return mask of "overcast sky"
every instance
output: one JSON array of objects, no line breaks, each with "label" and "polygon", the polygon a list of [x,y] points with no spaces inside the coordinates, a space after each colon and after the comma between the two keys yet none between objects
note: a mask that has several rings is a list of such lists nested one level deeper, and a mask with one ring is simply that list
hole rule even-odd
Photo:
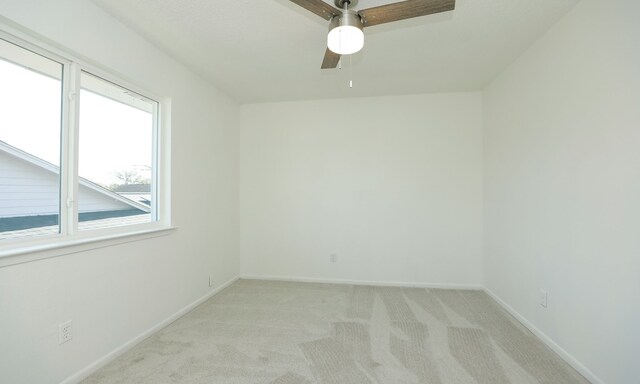
[{"label": "overcast sky", "polygon": [[[137,170],[145,177],[149,177],[152,158],[152,114],[86,91],[81,91],[80,100],[79,175],[106,186],[117,181],[115,177],[116,172],[128,170]],[[59,166],[60,150],[60,109],[61,90],[60,81],[13,64],[0,59],[0,140],[51,163]]]}]

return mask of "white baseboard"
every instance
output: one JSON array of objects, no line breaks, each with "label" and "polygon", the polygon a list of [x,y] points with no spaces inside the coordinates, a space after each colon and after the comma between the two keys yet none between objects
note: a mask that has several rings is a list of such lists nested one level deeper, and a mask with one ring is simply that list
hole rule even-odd
[{"label": "white baseboard", "polygon": [[78,383],[104,366],[153,334],[170,324],[227,287],[239,279],[239,277],[235,277],[230,280],[217,287],[200,298],[176,312],[167,318],[122,345],[66,379],[60,384],[74,384]]},{"label": "white baseboard", "polygon": [[409,282],[379,281],[356,280],[315,278],[299,277],[267,276],[262,276],[241,274],[239,278],[244,279],[272,281],[305,282],[310,283],[344,284],[353,285],[381,286],[398,287],[435,288],[442,289],[475,290],[482,290],[485,288],[481,285],[467,284],[455,284],[433,283]]},{"label": "white baseboard", "polygon": [[604,382],[585,366],[561,347],[548,336],[540,330],[523,316],[514,309],[489,289],[485,287],[484,291],[491,297],[501,306],[527,328],[550,348],[555,352],[566,362],[593,384],[604,384]]}]

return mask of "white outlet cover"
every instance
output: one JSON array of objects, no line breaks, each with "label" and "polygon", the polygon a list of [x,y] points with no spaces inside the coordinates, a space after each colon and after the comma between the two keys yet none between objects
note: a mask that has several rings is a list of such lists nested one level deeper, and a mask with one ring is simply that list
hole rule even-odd
[{"label": "white outlet cover", "polygon": [[65,343],[69,341],[73,338],[73,331],[72,322],[71,320],[64,323],[59,324],[59,344],[61,344]]},{"label": "white outlet cover", "polygon": [[540,290],[539,295],[540,293],[539,299],[539,303],[542,307],[547,308],[548,304],[548,294],[546,291],[542,290]]}]

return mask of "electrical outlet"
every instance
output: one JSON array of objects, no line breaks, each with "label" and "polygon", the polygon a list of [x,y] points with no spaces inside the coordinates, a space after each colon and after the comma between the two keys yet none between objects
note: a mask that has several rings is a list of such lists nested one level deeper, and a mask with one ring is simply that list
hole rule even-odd
[{"label": "electrical outlet", "polygon": [[213,276],[210,275],[209,278],[209,287],[213,287],[214,285],[214,281]]},{"label": "electrical outlet", "polygon": [[542,307],[547,308],[548,304],[548,293],[544,290],[541,289],[539,293],[539,303]]},{"label": "electrical outlet", "polygon": [[59,344],[62,344],[71,340],[73,336],[73,334],[72,321],[70,320],[64,323],[60,324],[59,325]]},{"label": "electrical outlet", "polygon": [[330,262],[332,263],[336,263],[337,261],[337,255],[335,254],[331,254],[330,257]]}]

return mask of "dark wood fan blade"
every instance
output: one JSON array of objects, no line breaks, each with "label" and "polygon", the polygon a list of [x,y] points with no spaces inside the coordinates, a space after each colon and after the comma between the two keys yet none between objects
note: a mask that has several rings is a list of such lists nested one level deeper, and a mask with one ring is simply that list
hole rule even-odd
[{"label": "dark wood fan blade", "polygon": [[327,20],[331,20],[334,16],[342,13],[340,11],[321,0],[289,0],[292,2]]},{"label": "dark wood fan blade", "polygon": [[364,23],[364,27],[368,27],[385,23],[443,12],[450,11],[455,9],[455,0],[409,0],[357,11]]},{"label": "dark wood fan blade", "polygon": [[329,69],[336,68],[340,59],[341,56],[327,48],[325,54],[321,67],[321,69]]}]

